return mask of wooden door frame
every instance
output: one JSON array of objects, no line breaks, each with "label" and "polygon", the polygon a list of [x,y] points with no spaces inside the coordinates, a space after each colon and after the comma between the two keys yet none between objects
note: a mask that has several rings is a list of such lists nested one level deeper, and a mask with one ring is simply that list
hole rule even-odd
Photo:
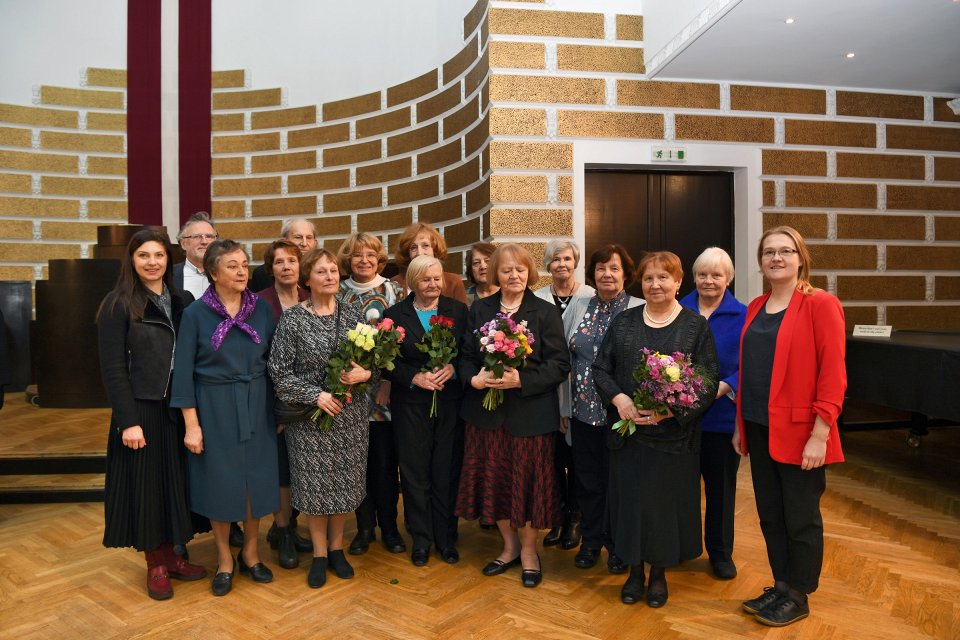
[{"label": "wooden door frame", "polygon": [[[750,300],[762,293],[762,277],[754,257],[757,244],[762,233],[762,184],[760,178],[762,171],[761,151],[758,147],[724,144],[682,144],[658,142],[589,140],[575,142],[573,151],[574,237],[581,247],[585,246],[585,175],[587,169],[620,169],[630,171],[669,171],[673,172],[724,171],[733,173],[734,187],[734,227],[735,267],[737,275],[734,281],[734,294],[741,300]],[[652,146],[671,146],[685,148],[689,161],[682,163],[650,162]],[[583,265],[581,261],[577,278],[583,281]]]}]

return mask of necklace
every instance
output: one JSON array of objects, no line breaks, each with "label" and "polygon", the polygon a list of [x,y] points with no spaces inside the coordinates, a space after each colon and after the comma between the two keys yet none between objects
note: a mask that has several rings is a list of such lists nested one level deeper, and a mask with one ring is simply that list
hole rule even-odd
[{"label": "necklace", "polygon": [[579,285],[575,283],[569,294],[565,296],[561,296],[553,284],[550,285],[551,293],[557,304],[562,311],[566,309],[577,289]]},{"label": "necklace", "polygon": [[501,309],[509,314],[511,314],[517,310],[522,302],[522,300],[513,306],[508,306],[501,301]]},{"label": "necklace", "polygon": [[430,311],[438,309],[438,300],[434,302],[430,305],[426,307],[421,307],[417,302],[415,298],[412,303],[416,311]]},{"label": "necklace", "polygon": [[665,319],[659,320],[656,319],[651,316],[646,305],[644,305],[643,314],[644,318],[648,325],[656,327],[662,327],[670,324],[679,314],[681,307],[678,303],[674,302],[674,307]]},{"label": "necklace", "polygon": [[336,308],[336,302],[335,302],[330,314],[321,314],[318,309],[314,304],[312,299],[307,299],[306,305],[317,318],[323,318],[333,314],[333,312]]}]

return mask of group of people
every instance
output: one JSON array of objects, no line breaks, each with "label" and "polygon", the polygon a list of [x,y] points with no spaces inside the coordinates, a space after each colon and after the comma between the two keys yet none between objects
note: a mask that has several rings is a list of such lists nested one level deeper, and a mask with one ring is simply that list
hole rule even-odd
[{"label": "group of people", "polygon": [[[745,307],[732,294],[733,263],[724,250],[710,247],[691,266],[696,289],[678,300],[684,273],[679,257],[668,251],[647,252],[638,263],[617,243],[601,247],[588,256],[585,284],[576,280],[580,249],[567,239],[548,242],[541,266],[522,245],[477,243],[467,252],[467,289],[459,274],[443,271],[448,248],[430,224],[411,224],[399,238],[394,279],[381,275],[389,259],[379,236],[362,232],[350,235],[335,254],[318,246],[311,222],[289,220],[252,275],[243,245],[219,238],[209,217],[198,213],[178,236],[188,261],[171,266],[171,247],[163,230],[143,229],[131,238],[118,282],[98,313],[101,367],[113,410],[108,451],[104,545],[145,551],[148,595],[161,600],[172,596],[171,579],[203,579],[207,570],[189,562],[186,544],[197,533],[212,529],[219,559],[211,587],[216,596],[230,592],[236,568],[258,583],[273,580],[256,544],[260,518],[274,514],[268,539],[284,569],[298,566],[298,552],[313,552],[306,583],[318,589],[331,571],[342,580],[355,574],[346,556],[364,554],[377,537],[390,553],[407,551],[397,520],[400,490],[413,565],[426,566],[433,550],[445,563],[458,563],[458,518],[499,530],[503,548],[482,570],[491,577],[518,566],[522,585],[534,588],[544,579],[538,549],[539,530],[549,530],[542,545],[576,548],[575,567],[594,568],[606,548],[609,573],[627,574],[620,600],[659,608],[669,599],[665,570],[707,552],[716,578],[733,579],[734,505],[739,457],[749,452],[757,506],[775,583],[742,607],[766,625],[786,625],[809,615],[807,595],[816,590],[824,550],[819,501],[825,487],[824,465],[842,460],[837,424],[845,388],[843,313],[837,298],[810,285],[810,256],[802,236],[789,226],[770,229],[761,238],[756,257],[770,290]],[[401,327],[406,335],[392,369],[377,370],[352,362],[336,383],[368,389],[347,399],[332,388],[326,367],[357,322]],[[692,403],[662,409],[634,401],[644,351],[687,356],[704,378]],[[532,335],[523,366],[492,368],[475,332],[489,321],[506,316]],[[449,363],[433,367],[422,343],[438,319],[452,331],[456,354]],[[333,418],[326,431],[309,412],[277,421],[275,401]],[[356,512],[357,536],[345,546],[344,531],[350,512]],[[310,539],[297,535],[297,514],[304,514]],[[624,419],[637,426],[633,433],[610,428]],[[503,399],[493,408],[483,399],[491,389]],[[705,521],[701,523],[700,478],[706,495]],[[625,291],[639,279],[643,300]],[[551,281],[535,290],[543,266]]]}]

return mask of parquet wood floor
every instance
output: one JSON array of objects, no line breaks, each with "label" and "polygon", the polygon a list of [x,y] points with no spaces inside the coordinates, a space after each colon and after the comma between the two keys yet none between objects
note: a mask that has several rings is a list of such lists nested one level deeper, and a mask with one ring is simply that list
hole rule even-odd
[{"label": "parquet wood floor", "polygon": [[[622,605],[618,598],[623,576],[608,576],[604,563],[589,571],[573,568],[574,551],[541,550],[545,582],[537,589],[523,589],[516,569],[494,578],[483,577],[479,569],[499,552],[498,533],[480,530],[475,523],[461,522],[461,563],[450,566],[433,557],[427,568],[412,567],[407,554],[391,555],[377,543],[366,556],[350,557],[358,576],[343,582],[331,574],[325,587],[311,591],[306,585],[307,556],[297,570],[281,570],[263,540],[260,552],[277,576],[272,584],[259,585],[238,574],[232,594],[216,599],[209,593],[209,580],[175,584],[175,598],[159,603],[145,597],[143,557],[133,551],[102,548],[102,504],[0,505],[0,637],[21,639],[126,638],[639,638],[758,638],[890,640],[905,638],[960,639],[960,453],[960,429],[934,429],[918,451],[905,446],[902,432],[848,433],[843,440],[849,462],[831,468],[823,503],[826,555],[820,590],[811,597],[811,617],[784,630],[762,627],[740,611],[739,602],[760,592],[771,580],[754,507],[748,464],[742,465],[739,479],[735,557],[741,575],[726,583],[710,577],[705,556],[668,572],[670,600],[664,609]],[[213,571],[215,560],[212,540],[207,534],[190,543],[192,558]],[[45,409],[31,416],[40,426],[102,450],[102,443],[87,435],[68,436]],[[87,409],[87,428],[102,438],[103,415]],[[84,411],[59,412],[68,421],[83,420]],[[7,422],[7,408],[0,412],[0,423]],[[31,448],[23,441],[12,445],[23,450]],[[40,434],[39,441],[57,443]]]}]

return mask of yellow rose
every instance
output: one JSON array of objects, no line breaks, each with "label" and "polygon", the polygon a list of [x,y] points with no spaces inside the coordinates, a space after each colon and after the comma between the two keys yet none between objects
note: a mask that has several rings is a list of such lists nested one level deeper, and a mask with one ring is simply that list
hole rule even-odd
[{"label": "yellow rose", "polygon": [[353,340],[354,344],[358,347],[363,348],[365,344],[365,339],[362,335],[357,335]]},{"label": "yellow rose", "polygon": [[354,342],[358,335],[356,328],[348,331],[347,336],[348,341]]},{"label": "yellow rose", "polygon": [[375,342],[371,336],[367,336],[363,345],[363,349],[368,352],[375,346]]},{"label": "yellow rose", "polygon": [[669,366],[664,369],[664,374],[670,382],[675,382],[679,379],[680,375],[680,371],[679,367],[675,366]]}]

